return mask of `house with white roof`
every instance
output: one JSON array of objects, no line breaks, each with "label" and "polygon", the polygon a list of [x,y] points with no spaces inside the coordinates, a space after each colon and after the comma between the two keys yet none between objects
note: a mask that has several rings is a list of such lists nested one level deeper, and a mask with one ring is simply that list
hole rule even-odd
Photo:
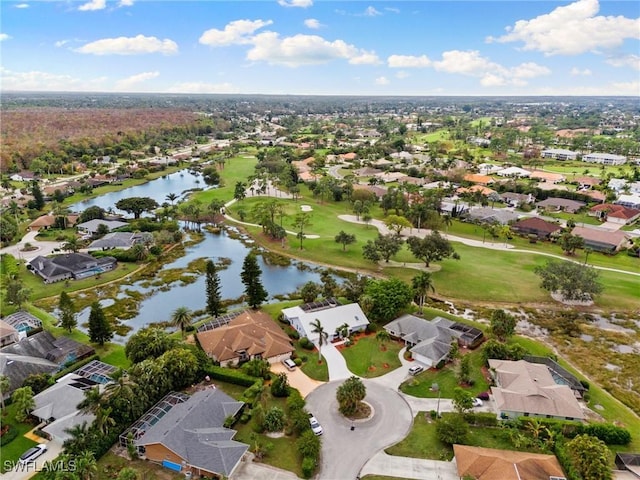
[{"label": "house with white roof", "polygon": [[628,160],[626,156],[612,154],[606,153],[590,153],[582,157],[582,162],[596,163],[606,165],[620,165],[624,164]]},{"label": "house with white roof", "polygon": [[517,167],[509,167],[496,172],[498,176],[506,177],[510,177],[525,178],[530,176],[530,171]]},{"label": "house with white roof", "polygon": [[365,330],[369,322],[365,314],[357,303],[353,303],[345,305],[339,305],[335,299],[330,299],[320,302],[314,302],[281,310],[285,320],[289,322],[301,337],[306,337],[315,344],[318,344],[319,335],[313,332],[314,327],[310,324],[319,321],[325,331],[328,335],[328,342],[340,337],[338,331],[342,326],[346,324],[348,331],[348,335]]},{"label": "house with white roof", "polygon": [[558,160],[574,160],[578,158],[578,153],[570,150],[564,149],[546,149],[541,152],[541,158],[550,158]]}]

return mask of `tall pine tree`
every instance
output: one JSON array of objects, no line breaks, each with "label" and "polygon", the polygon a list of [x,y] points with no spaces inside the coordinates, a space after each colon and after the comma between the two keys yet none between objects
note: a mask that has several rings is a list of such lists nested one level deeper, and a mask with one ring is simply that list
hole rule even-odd
[{"label": "tall pine tree", "polygon": [[253,309],[257,309],[268,297],[268,293],[264,288],[260,279],[262,272],[257,262],[256,254],[252,252],[245,257],[241,274],[241,278],[242,282],[245,286],[245,294],[247,298],[247,302]]},{"label": "tall pine tree", "polygon": [[64,290],[60,295],[58,306],[58,309],[60,313],[60,326],[65,329],[70,333],[77,325],[76,313],[75,306],[69,295]]},{"label": "tall pine tree", "polygon": [[114,334],[110,324],[107,319],[98,301],[92,303],[88,323],[89,336],[91,341],[102,345],[111,340]]},{"label": "tall pine tree", "polygon": [[214,317],[218,317],[224,310],[222,304],[220,279],[215,265],[212,260],[208,260],[206,264],[206,286],[207,312]]}]

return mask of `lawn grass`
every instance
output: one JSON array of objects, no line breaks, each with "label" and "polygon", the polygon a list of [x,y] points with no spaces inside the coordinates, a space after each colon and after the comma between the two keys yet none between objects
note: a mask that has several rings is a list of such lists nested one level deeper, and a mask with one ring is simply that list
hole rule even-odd
[{"label": "lawn grass", "polygon": [[385,374],[400,367],[401,363],[398,357],[400,351],[404,346],[403,342],[390,340],[384,343],[384,351],[380,343],[376,338],[374,333],[366,336],[360,336],[355,339],[352,345],[345,347],[340,350],[346,361],[348,369],[359,377],[370,378],[377,377]]},{"label": "lawn grass", "polygon": [[[422,398],[453,398],[455,388],[459,387],[454,364],[449,362],[441,369],[437,369],[433,368],[426,370],[401,384],[400,389],[404,394]],[[471,378],[474,382],[473,386],[465,389],[474,396],[489,389],[489,384],[485,378],[481,368],[484,366],[484,358],[480,349],[465,353],[462,349],[463,354],[471,356]],[[438,383],[439,391],[432,391],[431,388],[434,383]]]},{"label": "lawn grass", "polygon": [[302,359],[307,358],[307,360],[303,362],[300,368],[307,376],[315,380],[325,382],[329,381],[328,367],[326,361],[322,355],[320,364],[318,361],[318,357],[317,348],[312,351],[300,348],[298,342],[295,342],[297,356]]},{"label": "lawn grass", "polygon": [[221,186],[203,191],[196,192],[190,196],[188,202],[196,200],[200,202],[205,207],[213,200],[222,200],[226,202],[232,200],[234,197],[235,186],[237,182],[247,182],[248,177],[255,173],[255,166],[258,160],[252,156],[246,158],[247,156],[240,155],[227,160],[223,169],[218,171],[224,183]]},{"label": "lawn grass", "polygon": [[30,423],[20,423],[15,420],[16,405],[11,405],[6,405],[4,411],[2,411],[3,423],[9,423],[16,427],[18,434],[11,442],[1,447],[2,467],[2,472],[7,471],[13,462],[17,462],[20,456],[27,450],[37,444],[23,435],[33,429],[34,425]]}]

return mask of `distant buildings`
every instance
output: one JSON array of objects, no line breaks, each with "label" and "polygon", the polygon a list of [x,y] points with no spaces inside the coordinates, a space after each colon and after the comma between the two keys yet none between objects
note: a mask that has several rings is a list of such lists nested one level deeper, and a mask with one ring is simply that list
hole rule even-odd
[{"label": "distant buildings", "polygon": [[590,153],[582,157],[582,162],[596,163],[604,165],[621,165],[626,163],[627,159],[625,156],[606,153]]},{"label": "distant buildings", "polygon": [[549,149],[541,151],[541,158],[549,158],[559,160],[576,160],[578,156],[578,153],[570,150],[564,149]]}]

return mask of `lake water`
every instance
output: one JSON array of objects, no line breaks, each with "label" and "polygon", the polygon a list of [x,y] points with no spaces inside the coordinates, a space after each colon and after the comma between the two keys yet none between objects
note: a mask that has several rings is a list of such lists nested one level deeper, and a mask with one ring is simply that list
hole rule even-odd
[{"label": "lake water", "polygon": [[87,208],[93,206],[98,206],[106,210],[112,208],[118,213],[126,213],[115,210],[115,204],[121,199],[133,197],[148,197],[153,199],[160,205],[166,201],[167,194],[173,193],[182,198],[187,191],[198,188],[205,189],[212,188],[206,185],[202,177],[199,173],[192,173],[186,169],[151,181],[144,184],[128,188],[115,192],[107,193],[98,197],[75,203],[69,207],[71,211],[82,211]]},{"label": "lake water", "polygon": [[[121,322],[132,328],[126,336],[115,336],[114,341],[123,344],[131,334],[141,328],[153,323],[169,321],[172,313],[178,306],[184,306],[192,310],[201,310],[205,308],[205,276],[201,275],[193,283],[183,284],[180,280],[163,286],[148,286],[146,281],[140,281],[130,285],[121,285],[116,299],[128,298],[127,289],[142,293],[147,297],[140,302],[137,316]],[[217,262],[221,258],[231,259],[231,264],[219,271],[222,299],[237,299],[243,294],[244,286],[241,282],[240,275],[244,259],[251,249],[249,238],[239,239],[233,238],[225,232],[214,234],[204,231],[204,240],[186,249],[185,255],[164,266],[162,270],[173,269],[184,269],[191,261],[201,258],[211,259]],[[201,177],[184,170],[146,183],[120,191],[106,194],[99,197],[72,205],[71,210],[80,210],[96,205],[105,209],[114,208],[116,202],[123,198],[138,196],[153,198],[160,204],[166,201],[166,194],[174,193],[182,197],[187,190],[206,187]],[[274,300],[275,296],[292,293],[309,281],[320,282],[320,273],[299,267],[302,263],[295,263],[287,267],[267,265],[259,255],[258,261],[262,271],[262,282],[269,294],[269,301]],[[88,321],[89,307],[79,312],[78,320],[79,325]],[[100,302],[104,308],[113,305],[115,299],[104,299]]]}]

